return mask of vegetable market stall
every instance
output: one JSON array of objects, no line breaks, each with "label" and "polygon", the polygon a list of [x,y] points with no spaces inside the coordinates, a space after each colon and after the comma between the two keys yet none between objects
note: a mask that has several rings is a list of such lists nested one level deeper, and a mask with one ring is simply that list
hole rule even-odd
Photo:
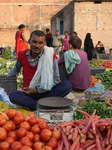
[{"label": "vegetable market stall", "polygon": [[[84,92],[78,93],[73,92],[77,99],[76,100],[72,105],[73,111],[75,113],[72,113],[73,117],[71,121],[61,120],[61,123],[56,121],[53,127],[51,124],[53,123],[49,122],[49,124],[42,118],[43,116],[36,117],[34,113],[31,112],[24,109],[15,109],[7,104],[3,102],[0,102],[0,113],[1,111],[0,120],[0,149],[4,149],[8,150],[9,149],[16,150],[18,146],[19,148],[17,149],[22,150],[36,150],[40,149],[45,150],[80,150],[107,150],[112,149],[112,111],[111,107],[107,109],[107,105],[105,102],[89,101],[83,106],[79,107],[79,101],[85,99],[86,99],[85,94]],[[103,82],[106,80],[106,82],[110,79],[111,81],[111,71],[107,71],[107,72],[103,78],[103,80],[100,79],[103,85],[105,86]],[[92,76],[92,80],[91,87],[94,87],[97,83],[100,77],[96,76],[96,77]],[[112,91],[107,90],[105,94],[106,94],[106,98],[111,99],[112,95]],[[106,89],[108,89],[108,85]],[[107,79],[106,78],[107,75]]]}]

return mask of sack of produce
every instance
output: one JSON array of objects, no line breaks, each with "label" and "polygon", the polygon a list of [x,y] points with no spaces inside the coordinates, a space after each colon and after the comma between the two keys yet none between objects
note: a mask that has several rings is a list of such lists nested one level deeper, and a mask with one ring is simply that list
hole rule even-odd
[{"label": "sack of produce", "polygon": [[105,101],[106,94],[104,86],[99,82],[101,81],[98,81],[96,85],[94,87],[90,88],[88,88],[85,92],[85,96],[87,100],[91,100],[100,101]]}]

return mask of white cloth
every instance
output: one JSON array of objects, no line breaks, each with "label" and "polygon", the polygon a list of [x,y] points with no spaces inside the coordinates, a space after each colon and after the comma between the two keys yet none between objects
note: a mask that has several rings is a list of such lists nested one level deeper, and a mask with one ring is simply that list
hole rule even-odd
[{"label": "white cloth", "polygon": [[38,87],[41,89],[48,91],[50,91],[52,88],[54,83],[53,80],[53,57],[54,49],[51,47],[44,46],[44,52],[40,58],[39,57],[39,61],[36,72],[35,73],[32,80],[31,79],[30,85],[29,87],[34,89],[38,89]]}]

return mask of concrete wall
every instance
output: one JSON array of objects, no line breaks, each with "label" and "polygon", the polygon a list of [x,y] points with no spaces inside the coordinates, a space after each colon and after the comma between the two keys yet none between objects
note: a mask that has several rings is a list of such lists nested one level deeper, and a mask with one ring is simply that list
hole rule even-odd
[{"label": "concrete wall", "polygon": [[[112,38],[111,40],[112,34],[112,2],[103,2],[100,4],[94,4],[94,2],[82,2],[80,3],[76,2],[75,5],[75,26],[74,24],[75,29],[73,30],[77,31],[77,32],[79,36],[82,40],[84,42],[85,37],[88,32],[90,32],[91,33],[94,45],[95,46],[99,40],[100,41],[104,44],[106,50],[108,51],[110,47],[111,49],[112,47]],[[82,47],[83,49],[83,45],[82,43]]]},{"label": "concrete wall", "polygon": [[67,32],[72,33],[74,29],[74,2],[71,2],[70,4],[65,7],[63,8],[65,9],[63,9],[55,15],[52,17],[51,21],[51,25],[52,33],[55,34],[55,32],[58,28],[59,30],[59,25],[57,25],[59,21],[58,20],[62,19],[64,22],[63,26],[64,30],[65,31],[69,31]]},{"label": "concrete wall", "polygon": [[31,32],[36,29],[40,29],[44,31],[45,31],[46,28],[50,28],[50,21],[51,17],[59,11],[71,1],[72,0],[0,0],[0,47],[3,46],[10,46],[14,48],[15,42],[15,33],[17,30],[17,28],[21,23],[26,25],[27,27],[25,32],[26,38],[27,39],[28,39]]}]

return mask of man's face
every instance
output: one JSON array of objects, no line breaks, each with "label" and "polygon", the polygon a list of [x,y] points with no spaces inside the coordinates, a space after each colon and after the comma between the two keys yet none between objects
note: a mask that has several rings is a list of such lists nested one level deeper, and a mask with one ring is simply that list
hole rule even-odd
[{"label": "man's face", "polygon": [[49,34],[50,34],[50,30],[46,33]]},{"label": "man's face", "polygon": [[73,37],[76,37],[77,36],[74,32],[73,35]]},{"label": "man's face", "polygon": [[59,36],[60,34],[60,32],[58,30],[56,33],[56,36]]},{"label": "man's face", "polygon": [[30,48],[33,54],[35,55],[39,55],[42,51],[45,45],[46,45],[45,36],[40,36],[40,37],[34,34],[33,34],[29,42],[30,46]]}]

